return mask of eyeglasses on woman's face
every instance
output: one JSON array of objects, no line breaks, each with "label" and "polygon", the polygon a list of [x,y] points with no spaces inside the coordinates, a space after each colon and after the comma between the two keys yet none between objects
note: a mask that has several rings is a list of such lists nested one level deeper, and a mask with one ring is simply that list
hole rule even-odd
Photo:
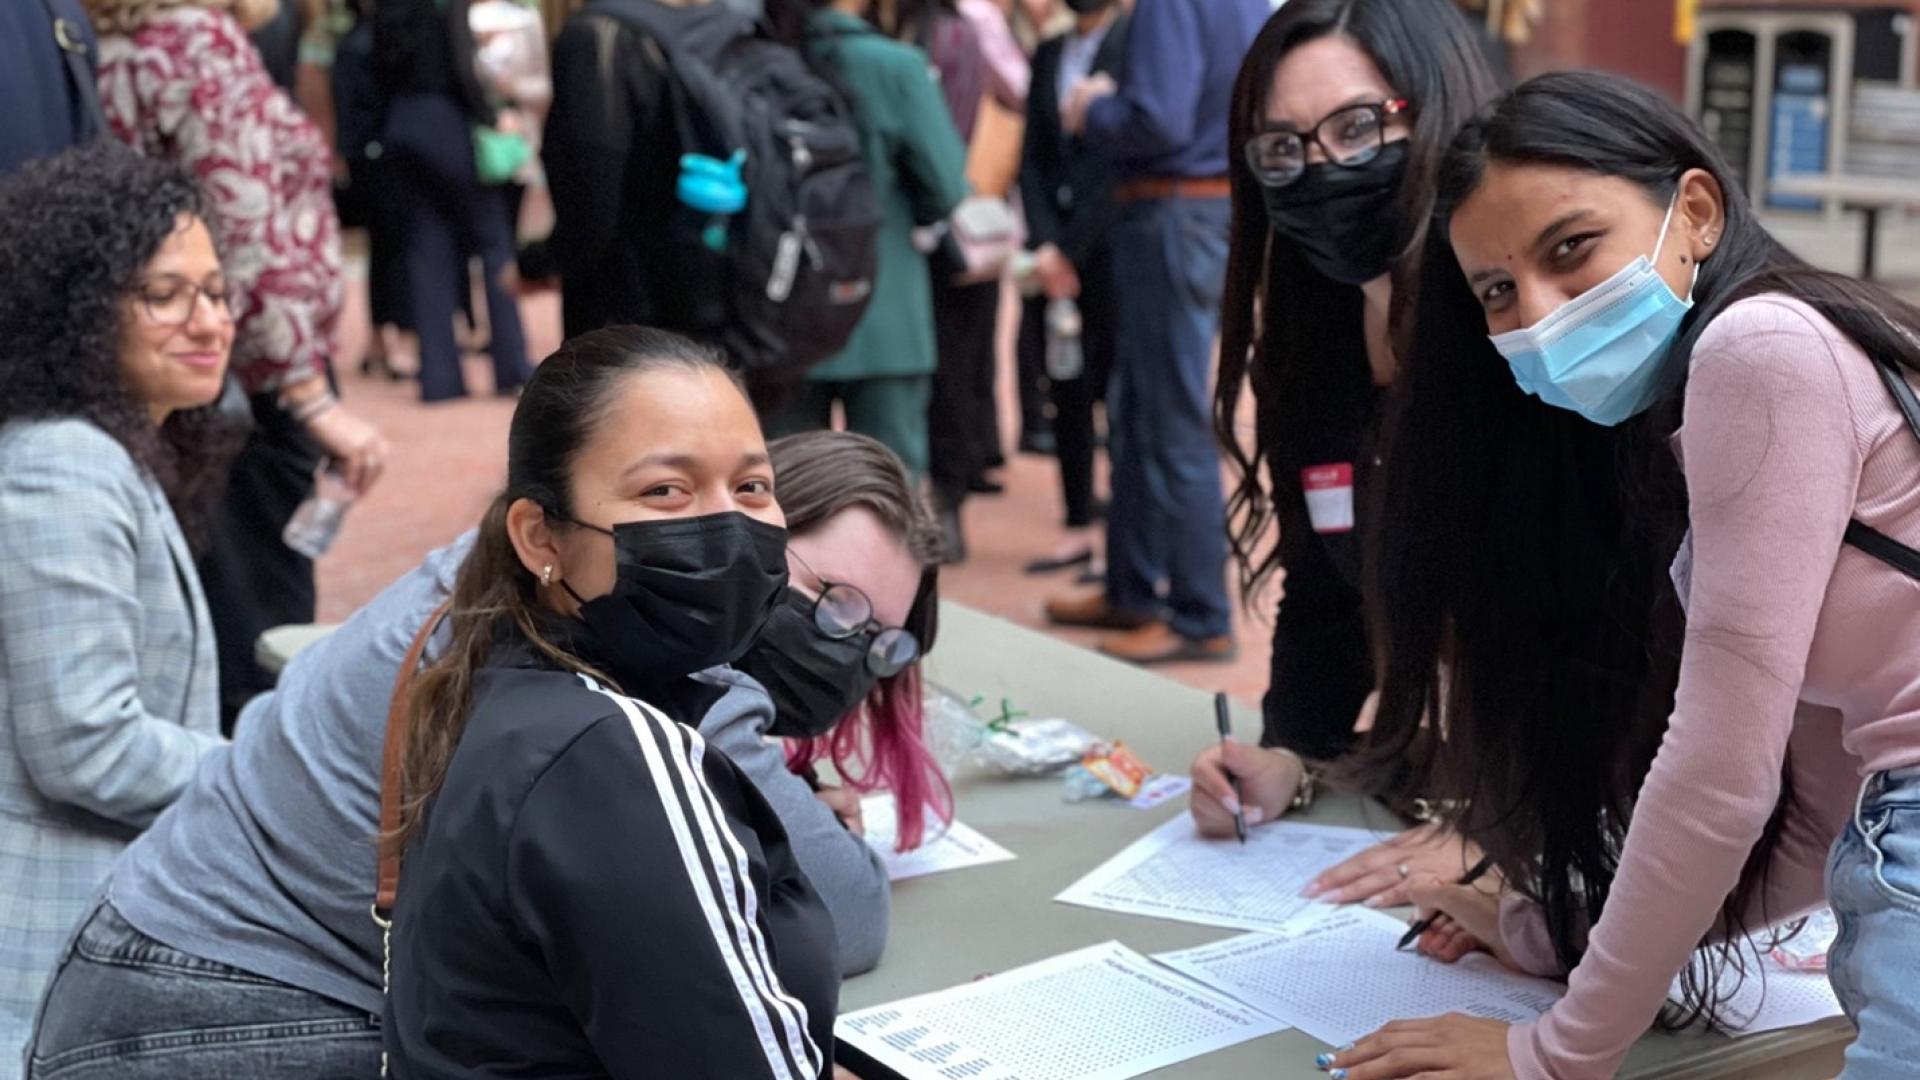
[{"label": "eyeglasses on woman's face", "polygon": [[153,324],[165,327],[181,327],[192,321],[200,300],[204,297],[217,317],[225,321],[232,321],[229,288],[225,281],[215,278],[197,284],[180,275],[160,274],[149,278],[134,286],[131,293]]},{"label": "eyeglasses on woman's face", "polygon": [[819,575],[789,547],[789,552],[815,580],[818,589],[812,603],[812,617],[816,628],[824,636],[833,640],[845,640],[867,633],[872,639],[867,652],[866,667],[874,676],[885,678],[896,675],[919,659],[921,647],[916,635],[902,627],[885,627],[875,621],[872,601],[865,592],[850,584],[829,581]]},{"label": "eyeglasses on woman's face", "polygon": [[1318,145],[1328,161],[1339,167],[1356,168],[1376,158],[1387,142],[1392,118],[1406,113],[1411,106],[1406,99],[1391,99],[1376,103],[1352,105],[1333,112],[1304,133],[1279,127],[1255,134],[1244,146],[1247,163],[1260,182],[1270,187],[1283,187],[1298,181],[1306,172],[1310,145]]}]

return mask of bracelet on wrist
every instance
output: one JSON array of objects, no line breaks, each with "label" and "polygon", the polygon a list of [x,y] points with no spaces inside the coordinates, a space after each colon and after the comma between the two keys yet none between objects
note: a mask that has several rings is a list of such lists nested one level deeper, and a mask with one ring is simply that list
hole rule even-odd
[{"label": "bracelet on wrist", "polygon": [[288,407],[289,416],[294,422],[305,425],[339,405],[339,400],[330,390],[308,400]]},{"label": "bracelet on wrist", "polygon": [[1317,796],[1319,777],[1314,767],[1299,754],[1281,747],[1275,747],[1293,759],[1301,769],[1301,778],[1288,808],[1289,812],[1303,812],[1311,808]]}]

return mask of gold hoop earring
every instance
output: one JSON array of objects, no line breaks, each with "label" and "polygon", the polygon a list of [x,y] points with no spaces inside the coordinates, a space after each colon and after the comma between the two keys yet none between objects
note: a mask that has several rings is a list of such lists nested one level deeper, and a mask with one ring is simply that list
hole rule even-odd
[{"label": "gold hoop earring", "polygon": [[553,566],[549,564],[543,567],[541,578],[541,582],[543,586],[551,586],[552,580]]}]

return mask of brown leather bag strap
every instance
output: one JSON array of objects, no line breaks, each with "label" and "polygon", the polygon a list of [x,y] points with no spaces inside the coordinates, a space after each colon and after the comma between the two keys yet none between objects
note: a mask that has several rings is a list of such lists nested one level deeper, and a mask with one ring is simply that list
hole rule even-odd
[{"label": "brown leather bag strap", "polygon": [[401,866],[400,851],[391,841],[399,829],[402,801],[401,752],[407,734],[410,713],[407,707],[408,690],[422,660],[427,642],[451,609],[449,598],[439,605],[415,635],[395,680],[389,707],[382,766],[379,851],[375,919],[383,923],[393,907],[397,894]]}]

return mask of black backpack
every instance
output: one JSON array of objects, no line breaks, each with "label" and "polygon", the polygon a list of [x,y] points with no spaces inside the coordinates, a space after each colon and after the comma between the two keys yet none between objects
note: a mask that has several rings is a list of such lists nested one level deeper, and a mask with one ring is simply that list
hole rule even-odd
[{"label": "black backpack", "polygon": [[848,104],[832,84],[810,68],[798,51],[772,40],[756,21],[717,2],[700,8],[667,9],[646,0],[596,0],[586,11],[610,16],[645,33],[666,64],[669,102],[682,151],[724,160],[744,149],[747,206],[728,221],[725,249],[715,253],[700,237],[713,223],[689,207],[676,206],[671,236],[657,249],[676,260],[670,271],[694,292],[705,294],[696,330],[719,341],[735,364],[751,374],[790,377],[842,350],[866,310],[877,270],[880,217],[873,184],[863,161],[859,132]]}]

